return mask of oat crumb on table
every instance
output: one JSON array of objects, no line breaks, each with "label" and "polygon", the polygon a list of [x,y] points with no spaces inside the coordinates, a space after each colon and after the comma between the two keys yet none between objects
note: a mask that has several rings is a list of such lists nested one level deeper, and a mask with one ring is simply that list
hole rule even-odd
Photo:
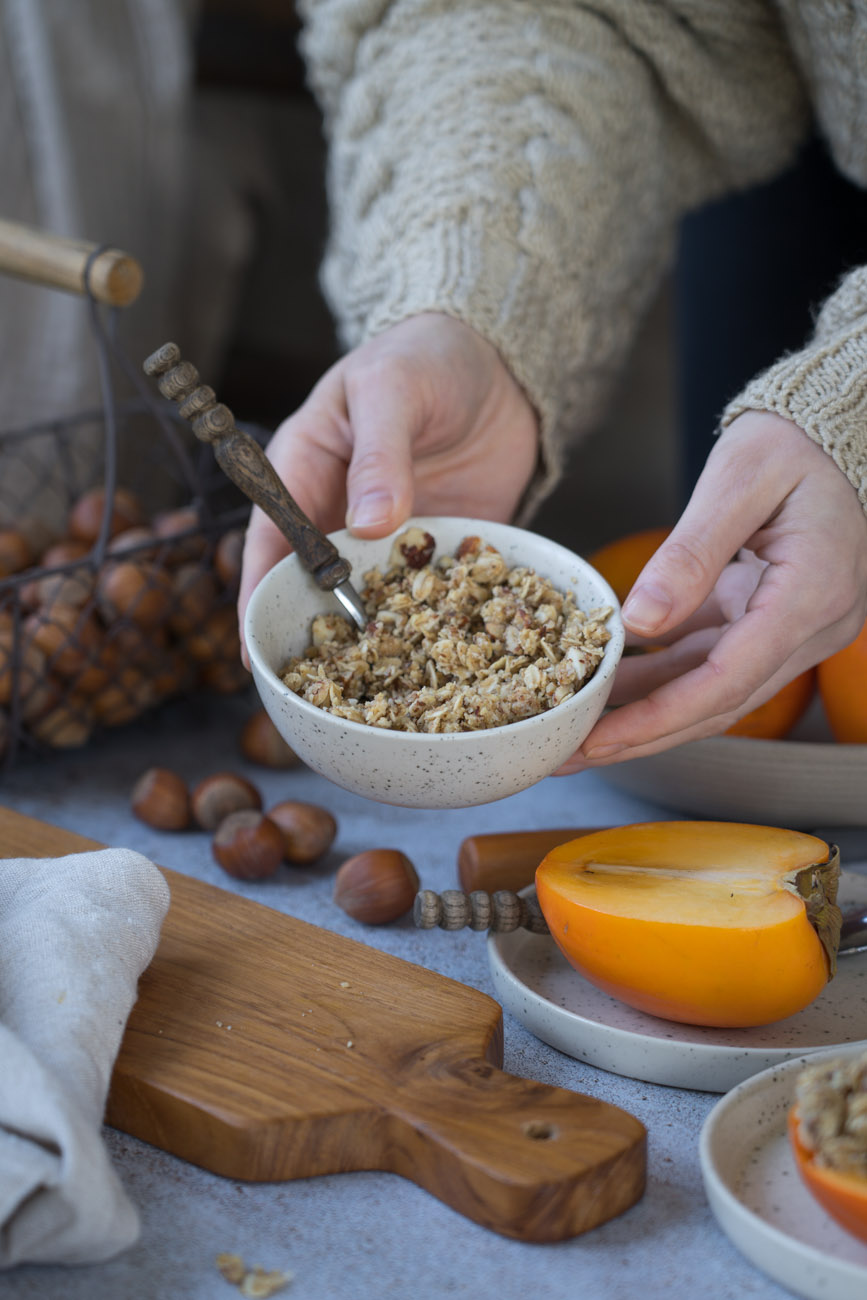
[{"label": "oat crumb on table", "polygon": [[236,1285],[243,1296],[260,1300],[266,1300],[288,1286],[292,1279],[292,1274],[281,1270],[268,1271],[257,1265],[251,1269],[247,1268],[241,1256],[231,1253],[219,1253],[216,1258],[216,1264],[219,1272],[226,1281]]},{"label": "oat crumb on table", "polygon": [[409,528],[394,541],[385,573],[376,567],[365,574],[361,595],[370,621],[363,634],[340,614],[322,614],[312,620],[312,643],[303,656],[293,657],[281,676],[284,684],[305,700],[338,717],[386,729],[432,733],[480,730],[505,725],[542,713],[574,695],[593,674],[611,637],[606,622],[612,611],[607,607],[584,611],[577,608],[572,594],[558,591],[549,580],[527,567],[509,568],[501,553],[478,537],[465,537],[455,553],[434,559],[435,539],[419,528]]}]

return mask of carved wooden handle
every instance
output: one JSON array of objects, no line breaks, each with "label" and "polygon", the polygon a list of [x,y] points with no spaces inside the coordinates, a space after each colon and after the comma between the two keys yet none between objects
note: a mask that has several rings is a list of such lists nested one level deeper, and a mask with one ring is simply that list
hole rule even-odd
[{"label": "carved wooden handle", "polygon": [[178,346],[168,342],[146,359],[142,367],[147,375],[158,379],[159,392],[178,403],[181,415],[188,420],[199,439],[212,445],[215,457],[227,476],[270,517],[290,543],[304,566],[321,589],[331,591],[350,576],[350,563],[339,554],[334,545],[312,522],[295,502],[258,443],[248,434],[238,429],[231,411],[217,400],[212,389],[199,383],[199,375],[194,366],[182,360]]},{"label": "carved wooden handle", "polygon": [[0,220],[0,271],[56,289],[82,294],[89,291],[97,301],[115,306],[127,306],[139,296],[143,282],[142,268],[135,258],[116,248],[101,248],[97,244],[68,239],[7,220]]},{"label": "carved wooden handle", "polygon": [[498,890],[492,894],[479,890],[467,894],[459,890],[446,890],[439,894],[431,890],[420,890],[414,901],[413,917],[416,928],[427,929],[438,927],[451,932],[468,927],[474,930],[507,933],[522,927],[536,934],[546,934],[550,931],[535,897],[524,898],[510,890]]}]

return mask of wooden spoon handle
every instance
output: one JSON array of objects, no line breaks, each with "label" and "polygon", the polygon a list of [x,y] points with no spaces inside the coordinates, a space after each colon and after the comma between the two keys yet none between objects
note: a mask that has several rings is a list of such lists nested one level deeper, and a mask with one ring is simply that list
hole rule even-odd
[{"label": "wooden spoon handle", "polygon": [[350,566],[333,544],[313,523],[295,502],[260,446],[250,435],[238,429],[230,408],[217,402],[213,389],[200,384],[197,369],[183,360],[176,345],[168,342],[145,360],[143,367],[146,374],[157,379],[160,393],[178,403],[182,416],[189,421],[197,438],[211,444],[217,461],[228,477],[269,516],[293,547],[302,563],[321,589],[330,591],[349,577]]},{"label": "wooden spoon handle", "polygon": [[7,220],[0,220],[0,272],[28,280],[48,287],[81,294],[89,292],[100,302],[115,306],[127,306],[139,296],[143,282],[142,268],[135,258],[116,248],[101,248],[97,244],[68,239]]},{"label": "wooden spoon handle", "polygon": [[507,1074],[484,1060],[469,1062],[400,1089],[400,1107],[391,1114],[404,1122],[393,1143],[389,1164],[393,1171],[413,1180],[472,1219],[503,1234],[526,1241],[551,1242],[577,1235],[625,1211],[641,1197],[645,1184],[646,1132],[639,1120],[614,1105],[587,1096]]}]

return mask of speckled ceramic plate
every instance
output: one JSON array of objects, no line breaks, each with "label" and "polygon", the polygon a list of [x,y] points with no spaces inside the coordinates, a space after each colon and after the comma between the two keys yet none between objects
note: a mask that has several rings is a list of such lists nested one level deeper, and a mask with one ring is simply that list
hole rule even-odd
[{"label": "speckled ceramic plate", "polygon": [[720,1226],[746,1258],[793,1293],[811,1300],[863,1300],[867,1293],[867,1247],[835,1223],[815,1201],[800,1180],[786,1134],[786,1115],[793,1097],[796,1075],[810,1057],[799,1057],[765,1071],[741,1084],[716,1104],[704,1123],[700,1139],[700,1161],[708,1200]]},{"label": "speckled ceramic plate", "polygon": [[808,829],[817,825],[860,826],[867,824],[867,744],[839,744],[802,740],[760,740],[731,736],[722,736],[685,744],[666,752],[598,769],[599,774],[613,787],[666,808],[699,816]]},{"label": "speckled ceramic plate", "polygon": [[[766,1068],[801,1054],[867,1039],[867,953],[853,953],[840,958],[837,976],[811,1005],[797,1015],[772,1025],[744,1030],[723,1030],[692,1026],[651,1017],[598,990],[569,965],[549,936],[520,931],[488,937],[488,955],[496,994],[504,1007],[539,1038],[574,1058],[621,1075],[655,1083],[722,1093]],[[839,900],[844,909],[867,904],[867,875],[843,872]]]}]

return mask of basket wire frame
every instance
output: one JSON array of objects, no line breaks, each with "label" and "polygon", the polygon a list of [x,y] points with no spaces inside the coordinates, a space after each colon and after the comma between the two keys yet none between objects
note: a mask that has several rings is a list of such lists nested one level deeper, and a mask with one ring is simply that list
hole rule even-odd
[{"label": "basket wire frame", "polygon": [[[35,437],[51,438],[58,480],[67,486],[65,502],[68,509],[75,497],[96,483],[83,481],[73,453],[75,440],[86,430],[99,429],[103,468],[98,483],[104,487],[106,504],[97,536],[87,554],[70,562],[42,567],[37,565],[0,579],[0,610],[11,616],[11,643],[6,663],[13,684],[6,707],[7,737],[0,768],[8,770],[17,762],[24,747],[39,753],[47,747],[35,737],[25,717],[22,689],[28,608],[21,595],[39,579],[86,572],[96,575],[111,557],[109,547],[112,540],[112,503],[119,484],[119,446],[122,429],[131,421],[151,420],[160,433],[161,467],[172,481],[174,490],[183,494],[183,504],[195,511],[196,523],[164,539],[166,547],[204,536],[209,540],[209,559],[220,535],[232,529],[244,529],[251,506],[221,473],[208,446],[188,447],[189,428],[170,401],[158,395],[118,342],[120,308],[99,303],[91,290],[89,275],[93,261],[105,248],[97,247],[89,257],[84,270],[84,298],[97,367],[100,407],[0,432],[0,453],[16,455],[18,467],[36,484],[40,473],[36,457],[28,461],[27,446]],[[133,395],[119,399],[114,382],[115,370],[125,379]],[[124,553],[126,560],[153,550],[153,543],[143,542]],[[244,424],[245,430],[264,443],[270,431]],[[228,592],[223,599],[234,603],[234,593]]]}]

